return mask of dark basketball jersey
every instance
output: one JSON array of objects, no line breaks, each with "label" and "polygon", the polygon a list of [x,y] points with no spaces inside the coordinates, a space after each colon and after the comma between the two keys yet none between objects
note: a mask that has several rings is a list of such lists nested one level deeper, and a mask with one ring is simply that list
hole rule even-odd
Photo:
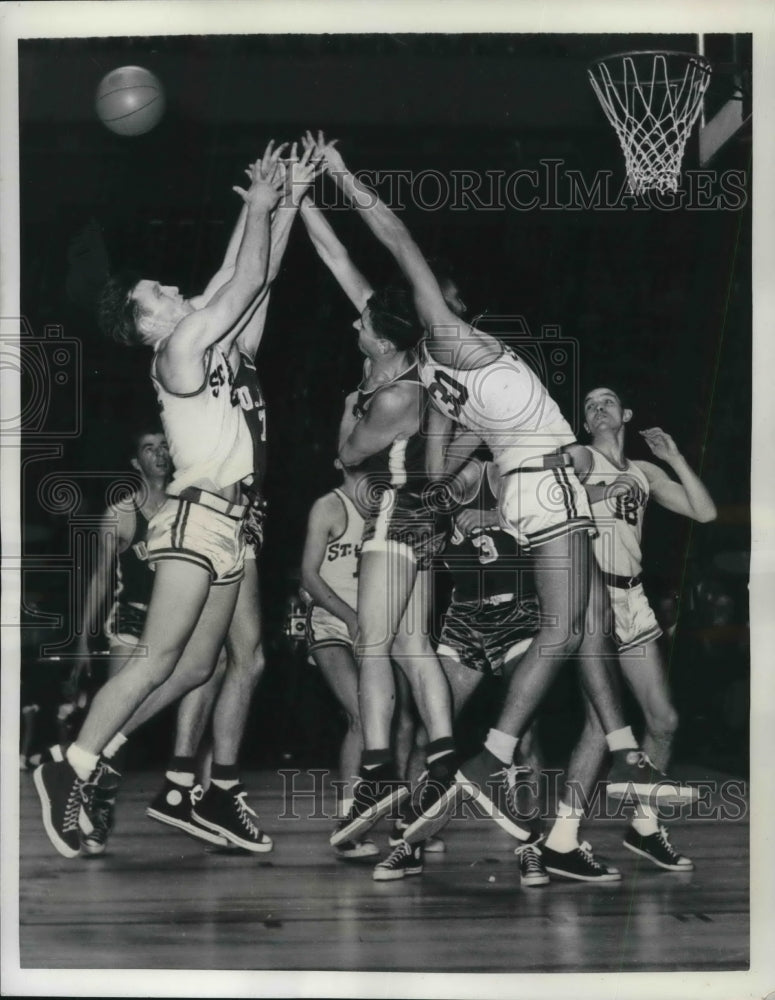
[{"label": "dark basketball jersey", "polygon": [[[454,588],[453,601],[458,602],[481,602],[500,595],[515,594],[520,601],[535,593],[531,562],[520,547],[512,534],[496,526],[466,536],[459,528],[455,519],[453,530],[442,557],[452,576]],[[474,497],[460,508],[487,511],[497,508],[497,500],[490,486],[486,468],[482,474],[479,487]]]},{"label": "dark basketball jersey", "polygon": [[267,458],[267,429],[266,404],[258,381],[255,363],[245,354],[240,352],[240,362],[231,387],[232,405],[240,405],[251,437],[253,452],[253,463],[254,477],[251,486],[260,492],[262,488],[265,475]]},{"label": "dark basketball jersey", "polygon": [[387,487],[420,495],[429,483],[425,460],[426,436],[424,432],[427,420],[429,402],[427,394],[419,378],[418,368],[416,360],[410,367],[390,381],[371,390],[359,390],[357,400],[353,407],[353,414],[360,419],[367,412],[375,395],[387,386],[406,381],[417,385],[420,389],[420,427],[411,437],[396,440],[383,450],[366,458],[357,468],[368,475],[373,499],[378,502],[378,489]]},{"label": "dark basketball jersey", "polygon": [[117,582],[116,600],[121,603],[139,604],[145,606],[149,605],[154,575],[147,562],[147,550],[146,545],[148,526],[148,521],[135,502],[135,530],[129,546],[118,555]]}]

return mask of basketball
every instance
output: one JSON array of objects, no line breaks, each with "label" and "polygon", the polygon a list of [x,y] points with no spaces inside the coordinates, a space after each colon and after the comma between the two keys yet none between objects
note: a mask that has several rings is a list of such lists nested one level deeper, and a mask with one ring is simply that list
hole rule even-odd
[{"label": "basketball", "polygon": [[145,68],[137,66],[125,66],[109,72],[101,81],[97,89],[95,100],[96,113],[105,126],[117,135],[132,136],[147,133],[157,125],[163,114],[165,107],[164,91],[158,78]]}]

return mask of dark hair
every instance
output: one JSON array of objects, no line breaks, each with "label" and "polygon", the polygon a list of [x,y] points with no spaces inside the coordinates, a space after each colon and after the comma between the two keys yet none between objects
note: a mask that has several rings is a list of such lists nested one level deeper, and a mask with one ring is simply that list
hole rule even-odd
[{"label": "dark hair", "polygon": [[165,435],[164,429],[160,422],[150,419],[148,422],[142,425],[128,435],[128,440],[127,453],[130,460],[136,458],[140,442],[145,437],[149,435]]},{"label": "dark hair", "polygon": [[122,270],[109,278],[103,287],[98,301],[97,312],[98,323],[102,333],[118,342],[128,346],[137,346],[143,343],[136,324],[140,314],[138,304],[129,297],[131,293],[141,279],[140,273],[133,270]]},{"label": "dark hair", "polygon": [[414,349],[421,338],[422,330],[414,308],[412,296],[408,289],[392,286],[388,286],[373,292],[367,303],[372,324],[378,336],[391,342],[400,351]]}]

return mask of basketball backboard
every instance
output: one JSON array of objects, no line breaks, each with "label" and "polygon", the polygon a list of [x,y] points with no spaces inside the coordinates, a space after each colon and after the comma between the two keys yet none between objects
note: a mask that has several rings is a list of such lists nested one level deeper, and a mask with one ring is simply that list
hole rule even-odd
[{"label": "basketball backboard", "polygon": [[698,39],[698,53],[705,56],[711,63],[713,71],[712,79],[704,98],[699,131],[699,159],[701,167],[706,167],[714,161],[724,148],[736,143],[744,143],[750,140],[752,132],[752,34],[699,34]]}]

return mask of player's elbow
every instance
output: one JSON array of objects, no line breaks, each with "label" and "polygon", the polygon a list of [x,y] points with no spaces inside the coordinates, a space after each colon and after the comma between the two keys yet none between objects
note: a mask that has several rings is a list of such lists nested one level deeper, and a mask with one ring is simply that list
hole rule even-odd
[{"label": "player's elbow", "polygon": [[302,587],[307,591],[311,592],[319,578],[317,571],[308,565],[302,564],[300,575],[300,582]]}]

